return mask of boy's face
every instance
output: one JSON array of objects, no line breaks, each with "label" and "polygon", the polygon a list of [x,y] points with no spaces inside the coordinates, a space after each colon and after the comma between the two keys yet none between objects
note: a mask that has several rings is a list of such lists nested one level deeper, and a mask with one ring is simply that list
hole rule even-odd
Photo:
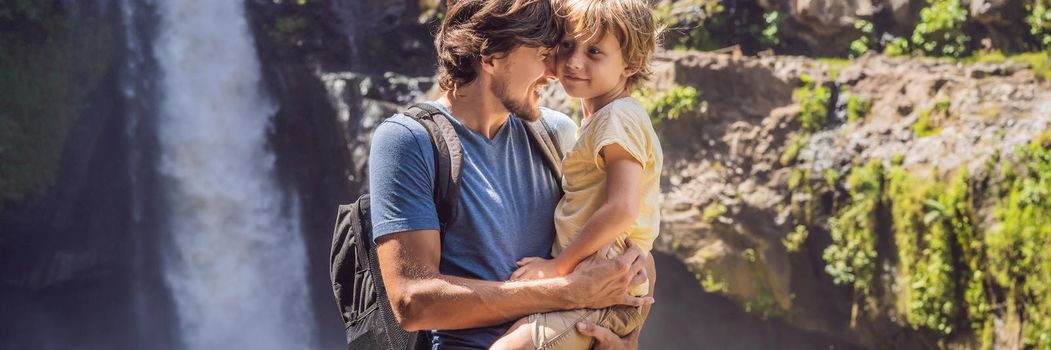
[{"label": "boy's face", "polygon": [[577,98],[588,99],[615,93],[619,93],[618,89],[623,90],[631,73],[624,60],[619,41],[614,35],[608,33],[592,43],[579,42],[572,38],[567,38],[558,46],[556,55],[555,70],[557,77],[569,95]]},{"label": "boy's face", "polygon": [[547,58],[551,50],[546,48],[518,46],[505,56],[493,60],[494,71],[491,91],[507,110],[518,117],[528,121],[533,121],[539,118],[540,114],[539,109],[540,91],[548,84],[551,76]]}]

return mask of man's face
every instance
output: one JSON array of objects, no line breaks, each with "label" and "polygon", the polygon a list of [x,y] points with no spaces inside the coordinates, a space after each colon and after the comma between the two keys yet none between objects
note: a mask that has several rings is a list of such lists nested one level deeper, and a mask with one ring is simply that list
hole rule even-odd
[{"label": "man's face", "polygon": [[553,76],[549,67],[549,59],[550,49],[536,47],[518,46],[505,56],[492,60],[495,69],[491,91],[507,110],[518,117],[528,121],[536,121],[540,116],[539,107],[540,93]]}]

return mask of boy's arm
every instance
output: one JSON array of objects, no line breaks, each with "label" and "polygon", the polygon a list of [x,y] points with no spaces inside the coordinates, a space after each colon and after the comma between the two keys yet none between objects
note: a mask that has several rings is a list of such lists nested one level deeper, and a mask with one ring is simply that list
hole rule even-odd
[{"label": "boy's arm", "polygon": [[597,308],[618,304],[643,305],[652,302],[652,298],[628,296],[628,291],[631,286],[641,283],[648,277],[644,269],[647,259],[643,251],[635,246],[613,261],[604,257],[586,259],[566,277],[528,281],[499,282],[471,279],[441,274],[438,269],[440,258],[440,238],[437,230],[421,230],[391,234],[381,237],[377,243],[377,253],[384,284],[395,315],[403,328],[409,331],[432,329],[459,329],[483,327],[507,322],[533,313],[586,307]]},{"label": "boy's arm", "polygon": [[558,275],[566,275],[581,261],[612,242],[636,221],[642,196],[642,181],[643,167],[632,155],[616,142],[603,147],[600,154],[606,163],[607,180],[606,187],[606,200],[586,222],[576,239],[554,259]]}]

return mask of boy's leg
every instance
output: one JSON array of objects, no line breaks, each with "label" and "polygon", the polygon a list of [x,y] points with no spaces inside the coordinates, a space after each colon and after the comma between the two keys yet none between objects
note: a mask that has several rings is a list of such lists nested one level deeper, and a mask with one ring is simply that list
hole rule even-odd
[{"label": "boy's leg", "polygon": [[603,317],[609,313],[605,310],[587,309],[578,309],[537,314],[531,315],[517,322],[500,338],[493,345],[490,349],[533,349],[556,350],[585,350],[591,347],[593,339],[576,331],[577,322],[601,323]]},{"label": "boy's leg", "polygon": [[619,336],[622,337],[626,336],[642,325],[641,307],[630,306],[626,305],[616,305],[602,310],[605,314],[597,324],[608,329]]},{"label": "boy's leg", "polygon": [[531,316],[520,319],[509,328],[507,332],[495,341],[489,350],[506,350],[529,349],[534,349],[533,341],[531,337],[531,324],[528,320],[533,317]]}]

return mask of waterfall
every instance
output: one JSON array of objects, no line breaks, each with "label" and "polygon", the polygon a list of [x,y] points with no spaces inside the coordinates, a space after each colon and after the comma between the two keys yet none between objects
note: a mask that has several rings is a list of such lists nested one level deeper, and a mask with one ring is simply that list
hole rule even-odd
[{"label": "waterfall", "polygon": [[280,185],[275,174],[275,155],[268,147],[268,134],[277,108],[261,89],[261,68],[245,15],[244,1],[167,0],[154,2],[159,20],[152,54],[156,59],[159,77],[157,84],[159,103],[155,121],[158,152],[156,164],[162,191],[164,230],[170,234],[170,246],[165,248],[163,274],[173,299],[182,344],[189,349],[315,349],[312,342],[314,323],[309,301],[306,250],[301,236],[297,197]]}]

